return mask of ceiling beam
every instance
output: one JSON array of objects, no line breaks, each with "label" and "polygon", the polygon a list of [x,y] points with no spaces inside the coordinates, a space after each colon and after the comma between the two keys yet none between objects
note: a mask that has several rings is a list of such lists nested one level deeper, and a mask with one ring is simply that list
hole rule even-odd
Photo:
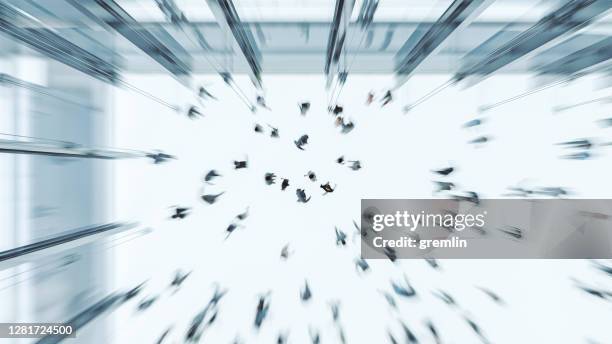
[{"label": "ceiling beam", "polygon": [[[72,43],[50,28],[41,27],[41,23],[29,15],[18,9],[4,2],[0,2],[0,30],[14,39],[21,42],[27,46],[38,52],[106,83],[115,84],[119,81],[119,72],[115,66]],[[37,27],[37,29],[30,29],[30,27]]]},{"label": "ceiling beam", "polygon": [[395,70],[396,78],[396,89],[404,84],[417,67],[429,56],[433,54],[442,47],[442,43],[446,40],[454,33],[467,26],[485,9],[494,1],[491,0],[455,0],[439,18],[434,24],[422,23],[420,24],[397,53]]},{"label": "ceiling beam", "polygon": [[97,17],[120,34],[154,60],[173,75],[181,82],[186,83],[191,74],[191,57],[173,37],[162,27],[156,29],[157,36],[150,30],[145,28],[117,3],[113,0],[85,0],[80,2],[81,6],[76,8],[88,17]]},{"label": "ceiling beam", "polygon": [[241,21],[235,8],[231,0],[206,0],[208,5],[212,12],[218,24],[224,32],[229,33],[232,38],[234,47],[239,58],[245,61],[249,67],[248,75],[255,87],[259,90],[263,89],[261,77],[262,72],[261,65],[261,54],[252,34],[245,24]]},{"label": "ceiling beam", "polygon": [[471,76],[477,76],[481,79],[472,82],[475,83],[479,81],[510,64],[562,41],[566,35],[585,27],[612,8],[612,0],[573,0],[566,3],[541,19],[535,24],[488,55],[475,63],[462,68],[452,77],[455,82],[461,81]]},{"label": "ceiling beam", "polygon": [[351,16],[355,4],[355,0],[337,0],[335,8],[335,11],[331,25],[328,41],[324,71],[326,76],[326,88],[330,87],[334,77],[334,75],[344,71],[338,70],[338,64],[347,35]]}]

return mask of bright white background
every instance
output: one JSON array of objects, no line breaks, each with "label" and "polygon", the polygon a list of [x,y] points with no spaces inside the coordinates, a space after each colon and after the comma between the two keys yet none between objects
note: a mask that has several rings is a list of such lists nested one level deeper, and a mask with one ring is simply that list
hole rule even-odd
[{"label": "bright white background", "polygon": [[[584,137],[612,138],[611,129],[601,129],[593,121],[608,116],[610,108],[595,103],[556,114],[550,108],[601,97],[593,79],[579,80],[503,106],[486,113],[486,123],[479,129],[461,129],[462,124],[479,116],[478,107],[521,93],[535,82],[523,75],[499,75],[469,89],[449,88],[404,116],[401,108],[450,78],[445,75],[416,75],[396,95],[397,101],[382,109],[364,104],[368,90],[380,93],[393,83],[390,76],[350,75],[340,101],[357,128],[347,135],[341,135],[326,110],[327,98],[322,75],[275,75],[264,78],[270,110],[252,115],[218,76],[201,79],[221,101],[206,103],[203,119],[193,121],[131,91],[117,90],[115,97],[115,147],[149,150],[161,149],[179,158],[161,166],[141,160],[115,162],[115,219],[136,220],[155,229],[152,233],[114,247],[114,286],[125,289],[148,278],[145,295],[163,294],[160,300],[144,313],[136,313],[134,301],[115,312],[116,343],[151,343],[172,324],[171,342],[180,343],[193,316],[205,306],[217,282],[230,290],[220,305],[219,317],[202,342],[229,343],[237,336],[247,343],[273,343],[279,332],[288,332],[291,343],[307,343],[309,325],[321,330],[323,343],[340,342],[332,324],[329,302],[338,299],[341,304],[341,320],[349,343],[385,343],[388,329],[404,340],[397,318],[403,319],[424,344],[434,341],[422,322],[431,318],[446,343],[479,343],[461,315],[473,317],[493,343],[583,343],[588,338],[606,343],[612,340],[609,324],[610,305],[576,290],[571,277],[602,287],[611,287],[612,281],[591,269],[587,261],[482,260],[441,262],[442,270],[434,271],[422,260],[406,260],[394,265],[388,261],[370,261],[372,270],[364,276],[357,275],[352,262],[359,254],[358,240],[343,248],[335,245],[334,226],[353,234],[352,219],[358,220],[360,198],[407,198],[432,197],[432,169],[452,164],[459,168],[450,179],[462,189],[478,191],[481,197],[499,197],[508,187],[522,182],[538,186],[562,186],[571,189],[574,197],[611,197],[612,185],[608,182],[612,169],[606,148],[597,148],[598,158],[582,162],[557,159],[563,152],[553,143]],[[161,76],[131,76],[128,81],[186,109],[194,101],[193,94],[170,78]],[[390,290],[389,280],[402,278],[404,272],[420,294],[416,300],[397,300],[401,312],[392,312],[379,291]],[[271,290],[271,314],[258,334],[252,325],[258,295]],[[212,186],[204,186],[205,193],[226,192],[214,206],[202,203],[203,174],[214,168],[224,175]],[[178,293],[163,292],[177,268],[195,271]],[[225,241],[225,229],[249,205],[251,213],[244,226]],[[336,192],[324,197],[320,188],[303,177],[310,169],[316,172],[320,182],[338,184]],[[193,214],[182,221],[168,220],[171,205],[192,206]],[[439,288],[454,296],[460,307],[452,310],[430,294]],[[483,286],[496,291],[507,303],[506,308],[495,304],[473,286]],[[280,139],[252,132],[254,123],[279,127]],[[362,160],[363,170],[353,171],[334,162],[338,156]],[[308,305],[301,304],[298,291],[308,278],[314,296]],[[296,203],[295,186],[304,187],[313,200],[306,204]],[[298,151],[291,141],[306,133],[311,137],[305,151]],[[493,141],[477,149],[465,142],[484,134]],[[279,259],[280,250],[288,242],[295,254],[285,263]],[[312,101],[312,110],[303,118],[296,105],[302,100]],[[267,171],[277,173],[279,185],[267,186],[262,178]],[[233,170],[232,162],[249,156],[249,169]],[[280,177],[289,177],[291,185],[287,191],[280,192]],[[236,77],[244,89],[248,89],[246,79]]]}]

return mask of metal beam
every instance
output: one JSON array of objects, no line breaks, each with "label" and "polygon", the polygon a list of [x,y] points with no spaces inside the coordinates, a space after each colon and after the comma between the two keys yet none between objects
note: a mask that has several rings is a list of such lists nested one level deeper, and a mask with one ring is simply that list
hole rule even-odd
[{"label": "metal beam", "polygon": [[380,0],[363,0],[362,6],[359,13],[357,20],[357,24],[363,29],[365,29],[373,22],[373,18],[377,9]]},{"label": "metal beam", "polygon": [[590,67],[612,59],[612,37],[609,37],[558,60],[537,69],[540,75],[554,74],[555,75],[571,75]]},{"label": "metal beam", "polygon": [[149,56],[178,79],[178,80],[186,84],[186,80],[191,74],[191,58],[186,50],[164,29],[160,27],[156,32],[157,36],[153,34],[150,30],[146,29],[118,4],[113,0],[85,0],[80,2],[80,6],[76,7],[82,13],[89,18],[98,17],[96,14],[101,12],[107,15],[99,18],[105,23],[116,31]]},{"label": "metal beam", "polygon": [[187,30],[193,33],[199,46],[205,51],[212,51],[212,48],[203,35],[200,31],[197,25],[192,25],[189,21],[185,15],[176,4],[173,0],[155,0],[157,4],[160,9],[171,23],[171,24],[180,27],[187,35]]},{"label": "metal beam", "polygon": [[64,38],[50,28],[41,27],[41,23],[10,5],[0,1],[0,30],[10,36],[42,54],[80,71],[97,79],[115,85],[119,79],[119,73],[115,66],[79,47]]},{"label": "metal beam", "polygon": [[75,247],[84,245],[137,227],[137,223],[110,223],[108,224],[98,225],[70,230],[56,236],[30,244],[11,249],[6,251],[0,252],[0,270],[12,267],[20,264],[52,255]]},{"label": "metal beam", "polygon": [[444,41],[454,32],[469,25],[478,15],[493,2],[490,0],[455,0],[434,24],[420,24],[398,52],[396,56],[396,62],[395,71],[397,79],[395,88],[403,85],[418,66],[430,55],[435,53],[441,46]]},{"label": "metal beam", "polygon": [[505,66],[535,51],[543,48],[562,38],[563,36],[586,26],[605,13],[612,7],[612,0],[573,0],[566,3],[556,10],[544,17],[531,27],[508,42],[477,63],[461,69],[452,77],[455,82],[463,80],[469,76],[476,75],[484,78]]},{"label": "metal beam", "polygon": [[0,153],[23,154],[38,155],[58,157],[83,158],[101,159],[112,160],[119,159],[147,157],[147,153],[143,152],[133,152],[105,149],[98,149],[81,147],[75,144],[67,142],[63,144],[59,142],[51,142],[47,143],[39,142],[30,142],[0,139]]},{"label": "metal beam", "polygon": [[329,88],[333,80],[334,73],[343,72],[337,69],[338,64],[347,35],[351,16],[354,6],[356,0],[337,0],[336,4],[335,11],[331,25],[327,48],[326,59],[324,71],[326,76],[326,87]]},{"label": "metal beam", "polygon": [[231,0],[206,0],[208,5],[216,19],[218,24],[223,31],[231,34],[237,55],[247,63],[250,69],[248,74],[252,82],[259,91],[263,89],[261,77],[262,70],[261,65],[261,54],[259,50],[252,34],[245,24],[242,23]]},{"label": "metal beam", "polygon": [[560,112],[564,111],[578,107],[595,103],[612,103],[612,96],[607,96],[580,102],[578,103],[568,105],[556,106],[551,109],[555,112]]},{"label": "metal beam", "polygon": [[[144,285],[144,282],[127,291],[116,292],[112,293],[95,303],[65,322],[65,323],[73,326],[73,333],[80,331],[83,327],[100,316],[113,311],[140,293]],[[36,341],[36,344],[57,344],[65,341],[68,336],[64,335],[50,334]]]}]

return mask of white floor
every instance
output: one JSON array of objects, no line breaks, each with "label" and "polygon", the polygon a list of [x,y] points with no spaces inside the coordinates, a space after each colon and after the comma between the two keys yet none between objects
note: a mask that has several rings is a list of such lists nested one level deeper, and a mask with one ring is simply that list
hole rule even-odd
[{"label": "white floor", "polygon": [[[432,319],[445,343],[476,343],[480,341],[462,318],[466,314],[480,325],[492,343],[579,343],[591,339],[602,343],[612,341],[612,332],[608,325],[611,305],[575,289],[572,277],[606,289],[612,287],[612,280],[591,268],[587,261],[486,260],[442,261],[440,271],[433,270],[423,261],[371,261],[371,273],[359,277],[351,261],[360,254],[358,240],[343,248],[335,245],[334,226],[352,234],[352,219],[358,219],[360,198],[432,198],[431,169],[452,164],[459,168],[452,179],[461,189],[478,191],[482,198],[500,197],[510,185],[563,186],[573,190],[573,197],[608,198],[612,193],[612,185],[608,182],[612,167],[604,147],[597,150],[598,158],[585,161],[561,160],[557,142],[586,137],[611,138],[611,133],[598,127],[593,121],[608,116],[611,108],[593,104],[554,114],[552,107],[597,98],[604,90],[594,89],[594,80],[579,80],[570,85],[557,87],[487,112],[485,124],[479,129],[463,130],[460,125],[479,116],[478,107],[516,95],[534,84],[531,78],[520,75],[497,76],[469,89],[449,88],[404,116],[401,108],[447,80],[448,76],[416,76],[396,94],[396,101],[383,109],[365,105],[367,91],[381,92],[391,84],[391,76],[350,76],[341,98],[347,117],[355,122],[356,129],[347,135],[340,135],[328,112],[323,76],[281,75],[264,78],[270,111],[261,110],[254,116],[216,76],[202,79],[221,101],[206,103],[204,118],[193,121],[133,92],[118,90],[115,99],[115,147],[158,150],[177,155],[179,160],[156,166],[142,160],[115,162],[116,219],[137,220],[155,229],[154,233],[115,246],[115,287],[124,289],[148,278],[145,295],[156,295],[167,287],[176,268],[195,271],[175,295],[167,293],[145,313],[136,313],[134,301],[115,312],[116,343],[151,343],[172,324],[171,342],[181,343],[191,318],[206,305],[216,282],[230,290],[221,303],[218,320],[204,337],[204,342],[228,343],[238,336],[246,343],[273,343],[279,332],[288,332],[290,343],[307,343],[309,326],[320,329],[323,343],[339,342],[329,311],[329,301],[341,301],[341,320],[349,343],[385,343],[388,329],[404,340],[397,318],[405,321],[423,343],[434,342],[422,321]],[[128,81],[186,109],[193,100],[192,94],[165,76],[133,76]],[[400,279],[405,272],[420,296],[413,300],[398,300],[400,312],[391,311],[379,290],[390,290],[390,279]],[[271,314],[258,334],[252,325],[258,295],[271,290]],[[224,174],[204,193],[226,192],[214,206],[201,202],[203,175],[212,168]],[[251,213],[244,226],[225,240],[225,228],[248,206]],[[320,187],[303,176],[310,170],[316,171],[319,181],[338,185],[335,193],[323,197]],[[180,222],[168,220],[171,205],[193,206],[193,214]],[[291,179],[289,189],[281,193],[279,184],[268,186],[263,182],[266,171]],[[452,310],[430,293],[439,288],[455,297],[460,307]],[[252,132],[254,123],[279,127],[280,139]],[[341,155],[362,161],[363,169],[355,172],[334,162]],[[495,304],[473,286],[487,287],[497,292],[508,304],[504,307]],[[314,297],[306,306],[299,301],[299,289],[308,278]],[[296,203],[295,187],[304,187],[313,200],[306,204]],[[465,142],[482,135],[491,136],[491,143],[476,149]],[[298,151],[292,142],[304,133],[311,137],[305,151]],[[288,242],[295,254],[285,263],[279,259],[280,250]],[[296,105],[302,100],[312,101],[312,110],[303,118]],[[232,161],[244,159],[248,155],[249,169],[233,170]],[[248,89],[246,78],[236,77],[244,89]]]}]

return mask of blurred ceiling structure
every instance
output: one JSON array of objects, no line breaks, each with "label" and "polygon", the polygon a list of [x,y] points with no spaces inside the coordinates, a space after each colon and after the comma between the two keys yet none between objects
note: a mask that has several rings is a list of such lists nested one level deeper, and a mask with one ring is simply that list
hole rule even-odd
[{"label": "blurred ceiling structure", "polygon": [[[105,223],[107,212],[103,206],[111,196],[97,192],[108,188],[98,180],[99,160],[147,158],[157,163],[175,158],[160,151],[137,151],[109,147],[110,130],[112,109],[107,98],[111,84],[130,88],[173,110],[190,114],[194,106],[182,109],[126,82],[126,74],[168,74],[190,89],[194,74],[218,74],[254,112],[253,98],[233,81],[232,74],[247,74],[255,89],[259,105],[264,105],[264,74],[325,74],[332,109],[349,74],[394,74],[395,83],[389,94],[419,72],[450,75],[449,81],[408,106],[408,110],[447,85],[463,82],[472,84],[497,73],[521,73],[553,80],[564,80],[595,72],[612,75],[612,0],[196,0],[0,0],[0,58],[45,57],[62,63],[50,64],[36,83],[22,75],[37,64],[24,63],[16,74],[10,71],[0,71],[0,86],[11,87],[10,99],[18,105],[6,106],[12,132],[0,138],[0,153],[86,159],[88,165],[69,165],[60,171],[54,162],[38,159],[30,168],[40,173],[30,186],[22,181],[15,189],[14,200],[36,191],[33,203],[61,205],[68,215],[59,214],[50,231],[42,217],[22,221],[33,228],[29,241],[53,234],[50,238],[33,243],[26,242],[0,254],[0,263],[13,267],[12,259],[18,260],[49,247],[57,249],[91,243],[96,238],[131,229],[132,224],[114,223],[83,227],[83,223]],[[84,271],[102,271],[107,264],[101,257],[82,262],[78,268]],[[85,292],[96,282],[78,270],[70,275]],[[39,290],[58,290],[57,295],[71,295],[70,286],[59,278],[57,284]],[[561,111],[593,102],[610,101],[608,96],[556,108]],[[481,108],[481,112],[521,97],[517,96]],[[31,124],[18,122],[31,112],[37,115]],[[97,308],[110,307],[119,301],[112,297]],[[11,177],[28,170],[20,166],[11,170]],[[97,81],[93,84],[78,79],[86,74]],[[91,320],[87,309],[76,318]],[[81,254],[95,256],[93,249],[83,248]],[[70,310],[59,309],[56,314],[75,313]],[[59,229],[78,228],[62,235]],[[40,301],[36,313],[46,304]],[[77,190],[66,195],[64,189]]]},{"label": "blurred ceiling structure", "polygon": [[[119,72],[153,73],[162,71],[168,72],[180,79],[195,73],[231,72],[251,74],[255,84],[260,73],[323,73],[332,30],[340,18],[334,18],[337,3],[325,0],[240,0],[233,1],[173,0],[8,0],[2,4],[2,30],[12,38],[8,40],[3,36],[0,44],[3,54],[43,53],[105,81],[113,83]],[[336,51],[352,73],[398,73],[405,76],[414,70],[427,73],[486,73],[478,68],[470,68],[497,54],[505,55],[501,64],[506,72],[560,71],[554,64],[563,64],[563,58],[593,55],[587,50],[610,51],[609,38],[612,32],[611,2],[606,0],[556,1],[505,0],[453,1],[352,0],[351,13],[342,13],[348,18],[342,51]],[[522,34],[536,48],[518,45],[508,50]],[[361,17],[365,10],[370,17],[366,28]],[[544,37],[543,33],[555,31],[554,41]],[[520,59],[526,53],[531,53],[531,60]],[[47,43],[53,45],[53,51],[46,49]],[[582,60],[580,66],[588,65],[589,61]]]}]

